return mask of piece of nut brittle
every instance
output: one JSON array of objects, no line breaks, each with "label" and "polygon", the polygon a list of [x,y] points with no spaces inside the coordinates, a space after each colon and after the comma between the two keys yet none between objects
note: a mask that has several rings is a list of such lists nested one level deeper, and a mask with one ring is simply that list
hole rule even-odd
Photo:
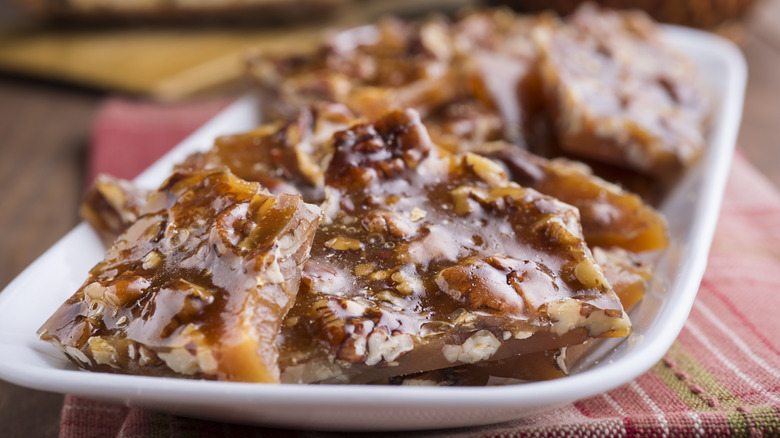
[{"label": "piece of nut brittle", "polygon": [[353,121],[354,117],[344,105],[322,103],[301,109],[284,122],[267,124],[247,133],[218,137],[213,147],[205,152],[193,154],[176,167],[182,169],[210,169],[227,167],[237,176],[248,181],[258,181],[273,194],[287,193],[301,194],[306,202],[321,202],[324,197],[323,182],[323,171],[331,155],[329,142],[334,132],[347,128]]},{"label": "piece of nut brittle", "polygon": [[652,264],[640,258],[639,254],[628,251],[618,247],[604,248],[596,247],[592,249],[594,258],[604,270],[605,276],[613,287],[613,289],[623,305],[624,309],[628,310],[635,306],[642,299],[649,287],[648,283],[652,276]]},{"label": "piece of nut brittle", "polygon": [[86,195],[79,210],[80,215],[96,232],[106,246],[110,245],[118,235],[130,226],[138,217],[149,192],[133,186],[131,182],[100,174],[95,180]]},{"label": "piece of nut brittle", "polygon": [[302,289],[282,328],[280,364],[283,382],[368,382],[398,375],[496,359],[515,354],[559,348],[599,336],[624,336],[630,332],[630,323],[619,302],[583,240],[576,208],[509,182],[499,164],[474,154],[452,155],[433,145],[416,112],[408,110],[391,112],[372,123],[358,124],[334,136],[335,153],[325,174],[328,197],[323,207],[326,217],[315,237],[311,258],[304,267]]},{"label": "piece of nut brittle", "polygon": [[565,159],[554,159],[550,160],[537,156],[513,146],[501,142],[482,146],[477,152],[504,164],[511,180],[523,186],[533,188],[544,194],[549,195],[578,208],[580,213],[584,237],[590,246],[610,247],[614,246],[636,252],[665,249],[669,243],[666,220],[662,215],[638,196],[598,177],[585,164]]},{"label": "piece of nut brittle", "polygon": [[692,63],[663,43],[657,26],[642,13],[622,13],[597,9],[590,4],[581,8],[562,25],[552,24],[535,29],[534,37],[541,51],[540,78],[548,96],[547,103],[550,114],[555,123],[560,146],[570,153],[622,166],[663,179],[674,178],[700,156],[703,148],[709,101],[698,82]]},{"label": "piece of nut brittle", "polygon": [[447,21],[439,16],[420,24],[389,18],[372,25],[362,26],[331,34],[314,53],[304,56],[275,56],[263,55],[250,58],[248,62],[250,74],[276,104],[273,109],[284,114],[320,101],[342,103],[361,116],[375,118],[390,109],[411,107],[426,112],[463,94],[460,72],[449,67],[454,54]]},{"label": "piece of nut brittle", "polygon": [[58,347],[77,365],[92,370],[151,375],[169,375],[255,382],[276,382],[279,378],[276,338],[283,318],[294,302],[300,279],[300,267],[307,258],[321,213],[317,207],[306,204],[296,195],[273,196],[258,185],[239,179],[225,169],[174,173],[150,196],[139,217],[109,248],[104,260],[95,266],[82,286],[39,330],[40,337]]},{"label": "piece of nut brittle", "polygon": [[[519,16],[506,10],[469,11],[453,21],[440,16],[433,16],[419,22],[390,19],[330,34],[313,53],[293,55],[266,55],[250,57],[248,61],[249,73],[277,110],[288,115],[296,109],[321,101],[343,103],[360,116],[373,119],[392,109],[412,108],[418,111],[427,122],[440,126],[451,134],[459,134],[476,141],[497,131],[504,137],[517,141],[522,141],[520,132],[524,117],[523,100],[539,101],[540,95],[529,78],[538,55],[531,38],[532,29],[540,18]],[[457,142],[444,135],[450,145],[463,147],[467,142]]]}]

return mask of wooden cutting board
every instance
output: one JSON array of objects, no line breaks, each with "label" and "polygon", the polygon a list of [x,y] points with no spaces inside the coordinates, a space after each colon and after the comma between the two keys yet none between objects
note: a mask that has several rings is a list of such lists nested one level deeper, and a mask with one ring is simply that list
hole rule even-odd
[{"label": "wooden cutting board", "polygon": [[359,2],[325,22],[267,29],[236,28],[179,28],[175,29],[153,28],[29,30],[0,33],[0,70],[74,83],[85,86],[147,96],[162,100],[173,100],[189,96],[240,87],[242,82],[244,56],[249,49],[264,52],[299,52],[312,48],[324,30],[345,27],[373,20],[385,14],[419,15],[434,10],[452,11],[472,3],[468,0],[439,0],[424,2],[409,0]]}]

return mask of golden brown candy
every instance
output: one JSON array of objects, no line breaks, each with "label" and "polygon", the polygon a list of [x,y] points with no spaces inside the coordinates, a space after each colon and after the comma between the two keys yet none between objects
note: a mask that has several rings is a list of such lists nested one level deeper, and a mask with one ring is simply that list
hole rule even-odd
[{"label": "golden brown candy", "polygon": [[[441,127],[442,136],[434,134],[435,139],[445,142],[442,146],[459,147],[458,151],[467,150],[469,145],[484,139],[505,138],[521,143],[526,104],[538,106],[541,97],[533,74],[537,53],[530,35],[540,18],[518,16],[506,10],[469,11],[454,22],[436,16],[416,23],[390,19],[332,34],[313,54],[285,56],[260,56],[249,59],[250,72],[266,95],[283,114],[319,101],[343,103],[360,116],[373,119],[392,109],[412,108],[420,112],[426,122]],[[461,135],[459,143],[454,135]]]},{"label": "golden brown candy", "polygon": [[593,248],[593,254],[595,259],[603,269],[605,276],[613,287],[613,289],[623,305],[624,309],[629,310],[641,300],[648,288],[648,282],[652,276],[652,265],[639,259],[638,254],[627,251],[620,248]]},{"label": "golden brown candy", "polygon": [[307,56],[259,56],[249,60],[250,73],[272,101],[276,102],[274,109],[288,114],[296,109],[321,101],[342,103],[361,116],[375,118],[390,109],[412,107],[425,113],[463,94],[460,72],[449,67],[454,54],[447,21],[435,17],[420,24],[393,19],[385,19],[373,25],[362,26],[333,34],[312,54]]},{"label": "golden brown candy", "polygon": [[106,175],[99,175],[86,195],[79,211],[81,216],[98,234],[103,242],[107,246],[111,244],[119,234],[129,227],[138,217],[149,192],[135,187],[128,181],[122,180]]},{"label": "golden brown candy", "polygon": [[669,243],[666,221],[660,213],[646,203],[638,196],[595,176],[586,165],[565,159],[548,160],[504,143],[495,143],[478,149],[479,153],[503,163],[508,170],[511,180],[523,186],[530,187],[579,208],[585,239],[589,245],[607,247],[617,246],[634,252],[664,249]]},{"label": "golden brown candy", "polygon": [[560,146],[570,153],[625,167],[660,178],[671,178],[690,165],[700,156],[703,147],[708,101],[699,86],[692,65],[662,42],[657,27],[645,16],[639,13],[618,13],[587,6],[581,8],[570,18],[565,26],[552,24],[539,27],[533,35],[541,50],[541,79],[548,96],[548,109],[555,123]]},{"label": "golden brown candy", "polygon": [[290,119],[280,123],[264,125],[250,132],[219,137],[212,148],[205,152],[193,154],[183,163],[176,167],[183,169],[210,169],[226,167],[239,177],[246,180],[259,182],[273,194],[287,193],[294,194],[301,194],[306,202],[320,202],[324,199],[323,182],[323,169],[332,154],[329,143],[333,133],[349,126],[353,120],[352,114],[343,105],[322,103],[297,111]]},{"label": "golden brown candy", "polygon": [[85,284],[39,329],[39,335],[65,352],[74,363],[86,369],[148,375],[168,375],[257,382],[277,382],[279,377],[276,340],[282,319],[293,304],[300,279],[300,266],[307,258],[316,227],[321,217],[318,208],[303,203],[299,196],[287,195],[272,196],[258,185],[237,178],[223,168],[217,170],[174,173],[149,199],[140,216],[110,247],[104,259],[91,270]]},{"label": "golden brown candy", "polygon": [[281,340],[282,382],[366,382],[405,374],[576,344],[595,336],[624,336],[631,328],[620,304],[582,238],[577,209],[509,182],[498,164],[474,154],[450,155],[432,144],[415,111],[394,111],[372,123],[358,124],[334,136],[335,153],[326,172],[327,199],[323,207],[326,217],[315,237],[311,258],[305,266],[301,293],[285,322]]}]

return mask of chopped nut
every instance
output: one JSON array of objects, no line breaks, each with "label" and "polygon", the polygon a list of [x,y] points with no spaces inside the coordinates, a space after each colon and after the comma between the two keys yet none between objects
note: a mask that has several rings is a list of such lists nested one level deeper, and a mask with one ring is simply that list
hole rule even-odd
[{"label": "chopped nut", "polygon": [[390,274],[390,271],[386,270],[381,270],[373,273],[369,275],[370,279],[375,281],[382,280],[386,279]]},{"label": "chopped nut", "polygon": [[415,207],[410,213],[410,217],[413,222],[416,222],[426,217],[427,213],[426,211],[421,209],[417,207]]},{"label": "chopped nut", "polygon": [[140,356],[139,363],[140,366],[152,366],[157,365],[160,361],[155,352],[149,349],[142,345],[139,348],[139,352]]},{"label": "chopped nut", "polygon": [[410,236],[412,233],[412,229],[403,217],[395,213],[383,211],[372,212],[365,216],[362,221],[363,225],[369,232],[378,233],[387,233],[394,237],[403,238]]},{"label": "chopped nut", "polygon": [[168,366],[173,371],[186,375],[192,375],[199,371],[199,366],[195,356],[185,349],[176,347],[169,352],[159,352],[158,355]]},{"label": "chopped nut", "polygon": [[568,368],[566,364],[567,347],[562,347],[556,355],[555,353],[555,360],[558,367],[563,373],[568,375]]},{"label": "chopped nut", "polygon": [[79,362],[85,365],[91,364],[91,360],[80,350],[74,347],[70,346],[64,346],[64,351],[71,357],[75,359]]},{"label": "chopped nut", "polygon": [[398,270],[392,274],[391,279],[396,282],[396,289],[404,295],[408,295],[412,293],[417,289],[422,288],[419,278],[413,276],[406,273],[401,270]]},{"label": "chopped nut", "polygon": [[622,312],[622,316],[614,316],[606,310],[599,310],[595,311],[585,308],[583,304],[573,299],[569,299],[552,303],[547,306],[547,313],[552,322],[551,332],[560,335],[579,327],[587,327],[590,336],[600,336],[606,334],[617,336],[627,336],[630,332],[631,324],[625,312]]},{"label": "chopped nut", "polygon": [[372,273],[376,267],[374,263],[362,263],[364,264],[359,264],[355,266],[354,270],[354,274],[358,276],[363,276],[368,275]]},{"label": "chopped nut", "polygon": [[163,261],[162,256],[157,250],[151,250],[142,260],[142,268],[149,270],[155,269],[159,267]]},{"label": "chopped nut", "polygon": [[97,364],[101,364],[115,366],[118,358],[116,350],[112,345],[102,338],[93,336],[88,339],[88,345],[94,359]]},{"label": "chopped nut", "polygon": [[470,337],[461,345],[445,345],[442,349],[442,353],[450,363],[460,362],[467,363],[474,363],[489,359],[497,352],[501,343],[489,330],[480,330]]},{"label": "chopped nut", "polygon": [[196,356],[199,366],[200,370],[205,373],[215,373],[218,368],[218,364],[215,358],[213,352],[205,348],[198,348]]},{"label": "chopped nut", "polygon": [[331,239],[324,243],[325,246],[333,249],[342,251],[349,250],[360,250],[362,247],[362,245],[358,239],[342,236],[338,236]]},{"label": "chopped nut", "polygon": [[101,318],[103,315],[105,308],[104,304],[102,302],[94,301],[89,305],[87,316],[94,319]]},{"label": "chopped nut", "polygon": [[526,339],[530,337],[535,333],[531,331],[518,331],[514,334],[514,338],[519,340]]},{"label": "chopped nut", "polygon": [[492,160],[472,153],[467,153],[464,158],[466,164],[472,168],[475,173],[492,187],[495,187],[505,185],[507,181],[507,176],[501,166]]},{"label": "chopped nut", "polygon": [[86,286],[83,290],[85,298],[87,298],[88,302],[100,300],[102,299],[105,287],[98,282],[92,282]]},{"label": "chopped nut", "polygon": [[586,259],[577,264],[575,271],[576,278],[586,287],[591,288],[599,288],[603,287],[608,283],[600,266],[591,260]]},{"label": "chopped nut", "polygon": [[382,331],[373,331],[368,338],[368,355],[365,361],[366,365],[373,366],[383,360],[388,363],[394,361],[404,353],[413,349],[414,345],[413,338],[408,334],[398,334],[389,336]]}]

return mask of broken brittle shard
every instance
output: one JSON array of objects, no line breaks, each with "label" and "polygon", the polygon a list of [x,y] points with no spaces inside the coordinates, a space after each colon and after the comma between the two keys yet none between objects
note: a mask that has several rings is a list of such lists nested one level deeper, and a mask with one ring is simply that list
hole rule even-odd
[{"label": "broken brittle shard", "polygon": [[482,142],[502,139],[544,154],[574,156],[603,165],[629,169],[656,180],[671,182],[700,157],[711,103],[690,62],[662,40],[659,28],[643,14],[603,10],[584,6],[564,22],[551,16],[520,16],[505,10],[468,11],[452,21],[438,16],[415,23],[392,19],[331,34],[312,54],[250,56],[248,71],[274,108],[285,114],[319,101],[343,103],[357,115],[372,119],[389,110],[409,107],[419,111],[435,142],[453,152],[468,151]]},{"label": "broken brittle shard", "polygon": [[259,382],[275,382],[279,380],[277,337],[282,319],[294,302],[300,280],[300,267],[308,257],[315,230],[321,218],[319,208],[304,203],[296,194],[273,196],[258,185],[240,179],[223,169],[174,173],[149,197],[138,218],[109,248],[104,260],[93,268],[84,284],[39,330],[40,337],[58,347],[77,365],[92,370],[161,376],[172,375],[214,379]]},{"label": "broken brittle shard", "polygon": [[213,147],[207,151],[193,154],[176,167],[180,169],[210,169],[226,167],[239,178],[260,183],[272,193],[301,194],[306,202],[319,203],[324,199],[323,170],[332,154],[329,142],[334,132],[347,128],[355,119],[347,108],[339,104],[320,103],[296,111],[289,119],[278,123],[267,124],[247,133],[218,137]]},{"label": "broken brittle shard", "polygon": [[588,166],[581,163],[561,158],[549,160],[504,143],[498,142],[478,148],[478,153],[502,163],[506,168],[511,180],[525,187],[530,187],[574,206],[579,209],[585,239],[590,246],[618,247],[635,252],[665,249],[669,243],[666,220],[659,212],[645,202],[637,195],[627,191],[594,175]]},{"label": "broken brittle shard", "polygon": [[696,161],[703,149],[709,102],[697,81],[695,70],[690,62],[663,42],[658,28],[648,17],[640,13],[621,13],[599,9],[587,4],[581,8],[565,23],[540,26],[535,30],[534,38],[541,52],[540,78],[547,95],[547,108],[555,124],[560,147],[572,154],[625,167],[662,179],[673,177]]},{"label": "broken brittle shard", "polygon": [[390,112],[373,123],[357,124],[334,135],[335,153],[325,174],[328,197],[322,207],[326,216],[315,237],[311,259],[305,264],[301,291],[282,328],[280,364],[283,382],[370,382],[394,376],[578,344],[592,337],[625,336],[630,332],[630,321],[583,239],[576,208],[508,181],[499,164],[474,154],[452,155],[433,145],[415,110]]},{"label": "broken brittle shard", "polygon": [[115,178],[108,175],[98,175],[85,197],[79,211],[80,215],[97,233],[104,245],[108,246],[137,219],[148,195],[148,191],[135,187],[131,182]]},{"label": "broken brittle shard", "polygon": [[392,109],[414,108],[422,115],[437,143],[460,152],[483,141],[505,138],[521,142],[521,125],[524,121],[524,106],[529,100],[538,107],[541,96],[531,73],[538,57],[530,35],[539,18],[518,16],[505,10],[467,12],[455,22],[438,16],[418,22],[391,19],[330,34],[314,52],[306,55],[257,55],[248,59],[248,70],[274,111],[286,116],[316,102],[336,102],[344,104],[359,116],[373,119]]},{"label": "broken brittle shard", "polygon": [[321,101],[342,103],[361,116],[375,119],[389,109],[410,107],[426,112],[463,94],[459,72],[449,67],[453,56],[446,20],[438,17],[421,24],[394,19],[385,19],[374,25],[367,25],[339,32],[331,36],[310,56],[259,56],[249,59],[249,71],[270,99],[276,103],[271,110],[286,113]]}]

